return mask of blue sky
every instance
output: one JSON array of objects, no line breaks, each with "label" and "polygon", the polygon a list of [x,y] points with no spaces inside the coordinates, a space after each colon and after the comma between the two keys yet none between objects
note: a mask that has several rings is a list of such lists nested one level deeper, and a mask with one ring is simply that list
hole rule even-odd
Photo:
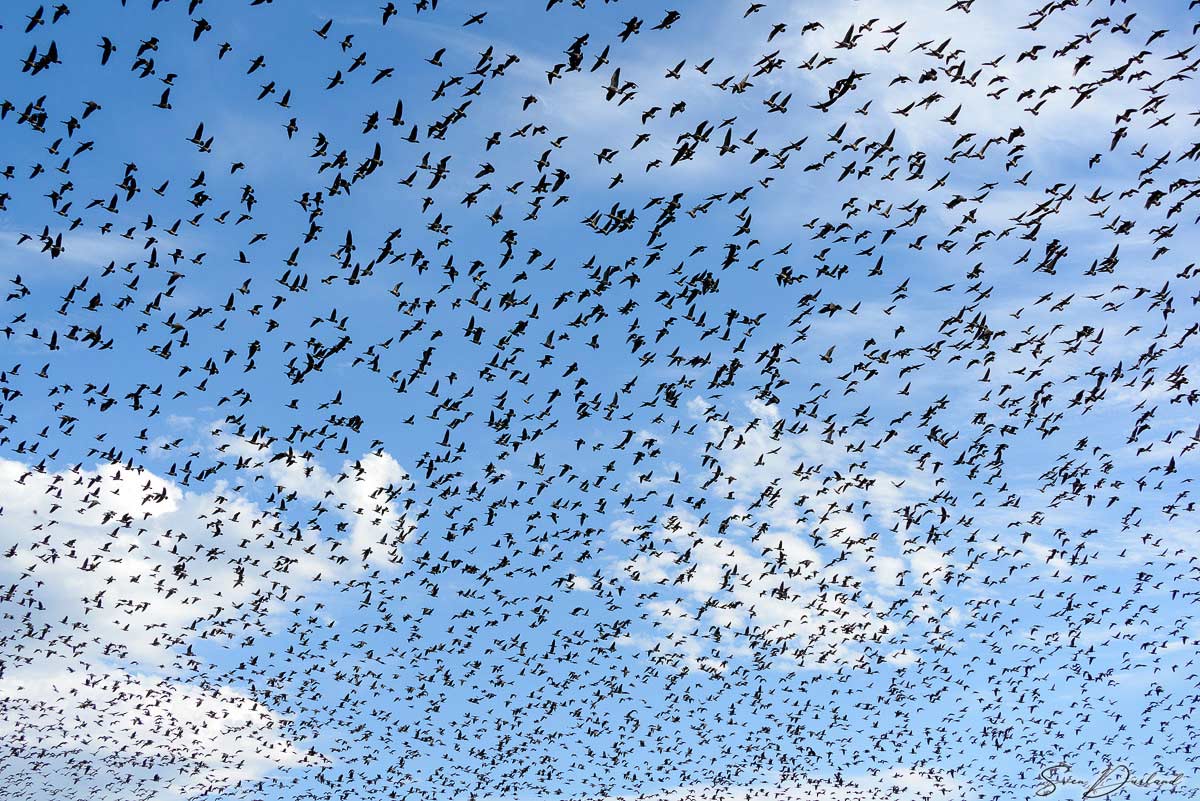
[{"label": "blue sky", "polygon": [[[18,798],[1029,798],[1076,798],[1107,769],[1172,778],[1169,789],[1123,786],[1113,797],[1162,798],[1195,794],[1194,446],[1194,160],[1193,12],[1171,3],[1064,6],[1032,25],[1034,8],[803,2],[565,3],[402,4],[384,26],[377,3],[76,2],[64,18],[25,29],[39,4],[18,1],[1,11],[3,129],[0,252],[5,291],[0,448],[0,727],[8,743],[0,774]],[[53,41],[62,63],[22,73],[24,55]],[[822,113],[831,85],[854,74],[856,87]],[[28,105],[47,112],[43,131],[21,120]],[[571,44],[584,35],[581,70],[568,70]],[[603,234],[585,220],[633,219]],[[694,157],[671,164],[681,144],[697,139]],[[619,34],[633,15],[645,21],[624,43]],[[100,36],[118,48],[101,66]]]}]

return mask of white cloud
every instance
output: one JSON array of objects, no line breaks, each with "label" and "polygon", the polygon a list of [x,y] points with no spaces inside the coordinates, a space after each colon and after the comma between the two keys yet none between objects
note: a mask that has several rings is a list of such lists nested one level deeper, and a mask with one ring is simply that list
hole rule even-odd
[{"label": "white cloud", "polygon": [[346,459],[337,474],[332,474],[313,459],[301,454],[291,454],[285,459],[266,442],[218,434],[216,443],[225,448],[226,452],[246,460],[245,468],[253,473],[265,475],[281,487],[303,499],[331,505],[349,528],[350,535],[346,542],[355,561],[378,567],[394,566],[399,563],[401,542],[415,529],[415,524],[396,509],[395,499],[403,492],[410,491],[413,485],[407,473],[391,455],[384,451],[371,452],[357,459]]},{"label": "white cloud", "polygon": [[[20,462],[0,459],[0,485],[10,488],[0,520],[0,585],[10,592],[5,628],[10,632],[6,653],[15,654],[0,678],[0,695],[9,700],[0,719],[0,731],[10,743],[25,744],[7,764],[29,769],[35,754],[50,767],[81,751],[133,770],[140,761],[154,767],[139,778],[161,793],[186,795],[262,776],[277,768],[321,761],[319,755],[306,756],[290,739],[281,720],[267,707],[239,688],[196,683],[187,664],[202,639],[238,644],[269,622],[270,606],[262,607],[261,617],[245,617],[249,602],[270,597],[272,579],[286,570],[293,591],[323,571],[329,576],[340,568],[320,550],[274,549],[274,540],[298,534],[282,525],[275,512],[236,496],[221,483],[206,492],[192,492],[148,471],[107,464],[96,469],[40,473]],[[338,496],[361,505],[391,506],[372,497],[373,487],[397,483],[404,473],[387,454],[363,458]],[[355,522],[349,541],[374,535],[369,523]],[[319,532],[304,531],[300,536],[319,540]],[[352,570],[358,562],[349,559],[341,569]],[[387,520],[397,519],[387,510],[377,513]]]},{"label": "white cloud", "polygon": [[153,791],[158,799],[183,798],[262,777],[277,768],[323,763],[321,756],[305,754],[282,733],[279,718],[248,695],[228,687],[207,688],[101,666],[86,667],[65,659],[45,660],[0,679],[0,695],[6,698],[5,714],[0,715],[0,738],[18,750],[4,759],[0,779],[13,782],[22,771],[42,777],[45,792],[80,792],[80,786],[66,784],[68,760],[82,752],[106,766],[104,775],[95,777],[99,785],[124,775],[139,777],[143,791]]},{"label": "white cloud", "polygon": [[[659,637],[630,638],[636,644],[672,643],[679,654],[698,665],[746,652],[742,632],[749,626],[756,640],[779,647],[785,664],[820,669],[860,664],[868,651],[904,667],[914,659],[902,619],[887,615],[892,599],[913,596],[940,585],[953,562],[936,546],[904,539],[901,508],[933,493],[931,482],[923,473],[884,447],[870,458],[888,468],[869,467],[858,453],[848,451],[840,436],[830,441],[812,432],[775,436],[770,429],[780,418],[779,408],[752,400],[744,407],[751,417],[726,435],[725,423],[709,423],[709,442],[725,442],[724,447],[710,450],[725,478],[720,495],[732,491],[731,523],[719,537],[712,519],[704,526],[686,510],[670,510],[651,538],[654,545],[615,567],[629,579],[654,588],[660,600],[650,605]],[[687,405],[693,415],[703,418],[709,402],[695,397]],[[614,536],[630,541],[633,528],[614,528]]]}]

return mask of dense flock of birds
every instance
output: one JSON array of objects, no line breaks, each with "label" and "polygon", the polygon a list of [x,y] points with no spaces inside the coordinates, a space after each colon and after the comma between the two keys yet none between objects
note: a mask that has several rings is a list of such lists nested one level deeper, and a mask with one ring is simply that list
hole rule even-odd
[{"label": "dense flock of birds", "polygon": [[981,798],[1080,797],[1193,797],[1199,784],[1195,471],[1200,431],[1193,361],[1200,332],[1199,3],[1053,0],[1047,4],[623,0],[336,2],[332,0],[9,0],[0,7],[0,336],[0,796],[17,799]]}]

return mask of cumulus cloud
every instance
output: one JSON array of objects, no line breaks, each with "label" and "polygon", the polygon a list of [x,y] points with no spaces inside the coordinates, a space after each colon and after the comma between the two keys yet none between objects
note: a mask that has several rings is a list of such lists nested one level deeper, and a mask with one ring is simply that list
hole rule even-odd
[{"label": "cumulus cloud", "polygon": [[[324,538],[318,529],[285,524],[278,507],[263,507],[219,483],[204,491],[191,491],[151,471],[115,464],[45,473],[21,462],[0,459],[0,484],[17,489],[6,498],[0,523],[0,608],[3,612],[0,731],[12,750],[0,776],[43,775],[42,791],[53,786],[54,768],[85,754],[112,767],[111,776],[93,776],[97,787],[122,775],[138,777],[161,798],[185,796],[261,777],[277,768],[322,762],[323,758],[294,744],[280,718],[260,700],[240,688],[198,682],[190,669],[204,640],[241,646],[269,628],[281,577],[295,593],[318,585],[314,581],[392,562],[397,555],[377,533],[410,530],[392,503],[407,474],[391,456],[381,452],[347,462],[337,477],[314,466],[279,460],[264,469],[287,496],[336,503],[348,530],[340,539]],[[339,558],[338,543],[355,554]]]},{"label": "cumulus cloud", "polygon": [[[103,666],[86,667],[66,658],[41,661],[36,668],[20,669],[0,680],[0,695],[6,699],[0,719],[0,754],[0,779],[13,789],[29,789],[37,797],[52,792],[57,797],[84,797],[102,788],[111,790],[128,780],[139,778],[139,797],[162,799],[189,797],[262,777],[275,769],[324,762],[320,755],[304,753],[281,730],[281,720],[247,694],[228,687],[202,687]],[[105,772],[79,787],[55,778],[71,774],[62,768],[85,756],[94,764],[104,764]]]},{"label": "cumulus cloud", "polygon": [[[617,570],[636,583],[655,586],[659,599],[647,606],[655,613],[655,636],[631,635],[630,642],[650,647],[666,642],[696,666],[722,670],[727,659],[746,653],[738,635],[749,629],[757,641],[774,645],[776,656],[791,666],[825,669],[886,661],[903,668],[919,658],[906,644],[903,619],[890,614],[894,600],[920,596],[920,609],[933,612],[933,594],[923,592],[942,583],[953,562],[934,545],[905,538],[905,517],[912,514],[913,497],[928,497],[932,487],[926,474],[900,459],[878,458],[886,467],[869,469],[841,440],[811,432],[779,433],[775,426],[781,416],[773,406],[750,400],[744,408],[746,423],[709,422],[709,441],[727,443],[711,452],[726,496],[709,489],[710,495],[731,505],[723,523],[674,508],[654,530],[627,521],[613,532],[619,539],[648,538],[657,545],[617,565]],[[688,405],[693,414],[704,418],[709,403],[697,397]]]},{"label": "cumulus cloud", "polygon": [[216,439],[222,451],[241,457],[240,468],[254,474],[269,477],[279,487],[307,501],[315,501],[322,515],[326,501],[343,521],[335,526],[337,532],[350,531],[346,543],[362,563],[382,567],[400,563],[400,544],[416,527],[415,522],[398,510],[396,501],[402,493],[410,492],[414,486],[408,474],[390,454],[384,451],[370,452],[356,459],[346,459],[336,474],[329,472],[310,455],[273,450],[268,442],[221,434]]}]

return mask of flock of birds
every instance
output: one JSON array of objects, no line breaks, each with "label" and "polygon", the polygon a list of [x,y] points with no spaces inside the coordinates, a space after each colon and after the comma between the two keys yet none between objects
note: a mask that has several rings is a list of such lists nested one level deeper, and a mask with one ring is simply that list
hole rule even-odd
[{"label": "flock of birds", "polygon": [[1200,223],[1200,14],[1195,1],[1053,0],[1044,4],[619,0],[344,2],[309,0],[10,0],[0,10],[0,241],[0,796],[17,799],[718,798],[757,799],[1193,797],[1199,787],[1195,470]]}]

